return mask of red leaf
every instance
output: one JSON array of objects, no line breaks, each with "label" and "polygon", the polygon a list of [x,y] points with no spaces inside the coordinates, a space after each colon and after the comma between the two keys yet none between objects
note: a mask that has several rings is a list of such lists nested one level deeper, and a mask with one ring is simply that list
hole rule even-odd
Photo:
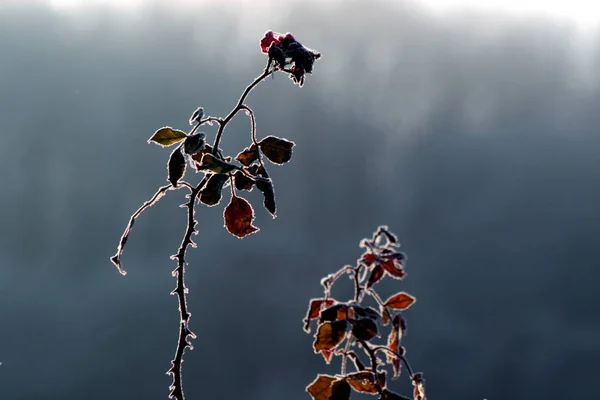
[{"label": "red leaf", "polygon": [[416,300],[414,297],[404,292],[400,292],[388,298],[384,305],[394,309],[404,310],[411,306]]},{"label": "red leaf", "polygon": [[379,264],[387,271],[389,275],[396,279],[401,279],[403,278],[405,274],[403,270],[397,267],[393,259],[389,259],[384,261]]},{"label": "red leaf", "polygon": [[381,265],[375,265],[370,274],[366,287],[369,288],[371,287],[380,280],[383,276],[385,271]]},{"label": "red leaf", "polygon": [[306,387],[306,391],[312,396],[313,400],[329,400],[332,390],[331,385],[335,379],[333,376],[325,375],[318,375],[316,379],[312,383]]},{"label": "red leaf", "polygon": [[244,199],[238,196],[232,195],[231,201],[225,209],[224,212],[224,216],[225,226],[230,233],[239,238],[242,238],[252,233],[256,232],[260,229],[252,225],[252,222],[254,218],[254,212],[250,204]]},{"label": "red leaf", "polygon": [[320,351],[324,358],[326,363],[329,364],[330,364],[333,353],[333,351],[323,349],[323,350]]},{"label": "red leaf", "polygon": [[363,262],[368,266],[369,266],[376,261],[377,261],[377,255],[376,257],[373,253],[365,252],[362,257]]},{"label": "red leaf", "polygon": [[357,320],[351,320],[352,328],[352,334],[359,340],[370,341],[377,333],[377,327],[375,323],[372,319],[365,318]]},{"label": "red leaf", "polygon": [[382,317],[382,321],[384,326],[388,324],[390,319],[391,319],[391,316],[389,312],[385,306],[381,306],[380,309],[380,310]]}]

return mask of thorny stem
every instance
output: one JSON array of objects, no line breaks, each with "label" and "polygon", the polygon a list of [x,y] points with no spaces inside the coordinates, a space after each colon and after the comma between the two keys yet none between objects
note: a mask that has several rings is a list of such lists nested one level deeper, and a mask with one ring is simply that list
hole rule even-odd
[{"label": "thorny stem", "polygon": [[[191,314],[187,311],[186,298],[187,290],[184,283],[185,263],[185,253],[189,245],[196,246],[191,239],[191,235],[196,232],[195,227],[197,223],[195,219],[194,205],[197,197],[209,178],[207,174],[196,187],[192,188],[189,196],[189,200],[185,205],[188,209],[188,215],[187,228],[184,237],[177,253],[174,257],[178,261],[178,266],[173,272],[177,279],[177,285],[175,289],[171,294],[176,294],[178,298],[180,317],[180,332],[175,356],[172,362],[172,366],[167,373],[173,376],[173,381],[170,387],[170,393],[169,398],[174,398],[178,400],[184,400],[184,395],[182,383],[182,373],[181,366],[183,362],[183,355],[186,348],[192,346],[188,340],[196,337],[192,331],[188,327]],[[242,104],[252,89],[273,72],[273,70],[269,71],[270,61],[263,73],[250,84],[246,88],[240,97],[236,105],[228,115],[223,119],[211,117],[206,120],[218,122],[219,126],[213,147],[213,154],[217,155],[220,140],[225,127],[237,113],[242,109],[250,110],[250,108]],[[255,141],[255,123],[253,114],[252,113],[253,137]],[[200,122],[190,133],[192,135],[201,124]],[[233,181],[231,182],[232,194],[235,196]]]}]

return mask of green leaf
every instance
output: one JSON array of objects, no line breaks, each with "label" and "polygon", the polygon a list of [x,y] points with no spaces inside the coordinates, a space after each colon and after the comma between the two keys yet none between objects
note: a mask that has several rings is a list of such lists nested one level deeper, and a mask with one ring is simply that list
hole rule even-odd
[{"label": "green leaf", "polygon": [[272,162],[276,164],[282,164],[287,162],[291,159],[292,153],[292,149],[295,143],[291,141],[273,136],[267,136],[259,142],[259,146],[264,155]]},{"label": "green leaf", "polygon": [[205,153],[200,164],[198,168],[201,170],[205,170],[207,169],[217,173],[227,173],[233,171],[237,167],[234,165],[226,162],[217,158],[213,154]]},{"label": "green leaf", "polygon": [[148,141],[148,143],[153,142],[161,146],[162,147],[166,147],[181,141],[187,137],[186,133],[182,131],[174,129],[171,127],[163,127],[156,131],[152,137]]},{"label": "green leaf", "polygon": [[186,165],[184,156],[181,151],[181,147],[177,147],[172,153],[168,162],[168,179],[175,188],[179,180],[183,177],[185,170]]},{"label": "green leaf", "polygon": [[205,186],[198,195],[201,202],[209,206],[213,206],[217,205],[220,201],[222,197],[222,191],[224,184],[228,178],[228,174],[213,174],[208,180]]}]

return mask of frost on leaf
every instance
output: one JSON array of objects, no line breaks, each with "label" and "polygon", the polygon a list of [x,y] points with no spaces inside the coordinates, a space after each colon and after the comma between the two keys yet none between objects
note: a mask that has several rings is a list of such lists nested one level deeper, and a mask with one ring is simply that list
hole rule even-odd
[{"label": "frost on leaf", "polygon": [[276,164],[282,164],[287,162],[291,159],[294,142],[283,139],[273,136],[267,136],[259,142],[259,146],[264,155],[272,162]]},{"label": "frost on leaf", "polygon": [[342,321],[326,322],[319,325],[317,334],[315,336],[314,348],[316,353],[322,350],[332,350],[344,339],[346,332],[347,322],[343,319]]},{"label": "frost on leaf", "polygon": [[307,386],[306,391],[312,396],[313,400],[329,400],[332,390],[331,386],[335,379],[333,376],[325,375],[318,375],[316,379],[309,385]]},{"label": "frost on leaf", "polygon": [[404,292],[400,292],[388,298],[388,299],[385,303],[386,306],[391,308],[400,310],[404,310],[411,306],[416,300],[414,297]]},{"label": "frost on leaf", "polygon": [[217,205],[220,201],[222,197],[222,191],[224,184],[228,178],[228,174],[213,174],[208,180],[205,186],[198,195],[201,202],[209,206],[213,206]]},{"label": "frost on leaf", "polygon": [[179,180],[183,177],[185,170],[186,165],[184,156],[181,151],[181,147],[177,147],[172,153],[168,162],[168,179],[175,188]]},{"label": "frost on leaf", "polygon": [[254,161],[258,160],[258,153],[256,145],[252,144],[249,148],[246,148],[241,152],[237,155],[235,159],[241,163],[243,165],[247,167],[251,165]]},{"label": "frost on leaf", "polygon": [[260,229],[252,225],[254,217],[254,212],[251,205],[244,199],[238,196],[232,195],[231,201],[225,209],[224,212],[224,218],[225,226],[230,233],[239,238],[242,238],[259,230]]},{"label": "frost on leaf", "polygon": [[182,131],[174,129],[171,127],[163,127],[156,131],[152,137],[148,141],[148,143],[153,142],[163,147],[169,146],[178,142],[186,138],[187,134]]},{"label": "frost on leaf", "polygon": [[276,216],[276,208],[274,188],[272,181],[269,176],[265,168],[262,166],[257,169],[257,175],[268,180],[256,179],[256,187],[263,193],[264,199],[263,204],[265,208],[272,216],[274,219]]}]

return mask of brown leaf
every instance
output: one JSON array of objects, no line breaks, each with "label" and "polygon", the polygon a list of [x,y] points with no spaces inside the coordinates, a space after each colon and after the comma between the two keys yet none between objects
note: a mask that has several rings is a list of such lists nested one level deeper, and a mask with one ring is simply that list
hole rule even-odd
[{"label": "brown leaf", "polygon": [[254,218],[254,212],[251,205],[243,198],[233,195],[230,202],[224,211],[224,218],[225,226],[230,233],[239,238],[242,238],[259,230],[260,229],[252,225],[252,222]]},{"label": "brown leaf", "polygon": [[318,317],[320,313],[323,306],[328,307],[334,304],[335,300],[331,299],[315,298],[317,299],[311,299],[308,310],[307,315],[304,321],[305,325],[304,329],[306,332],[310,332],[309,325],[310,327],[310,321]]},{"label": "brown leaf", "polygon": [[328,400],[350,400],[351,389],[349,383],[344,379],[339,379],[334,381],[331,385],[331,394]]},{"label": "brown leaf", "polygon": [[397,266],[393,259],[388,259],[386,260],[381,262],[380,264],[388,273],[391,276],[395,279],[402,279],[405,275],[403,269],[397,267]]},{"label": "brown leaf", "polygon": [[306,391],[312,396],[313,400],[329,400],[332,390],[331,385],[335,379],[333,376],[325,375],[318,375],[316,379],[312,383],[306,387]]},{"label": "brown leaf", "polygon": [[292,149],[295,143],[291,141],[273,136],[267,136],[259,142],[259,146],[264,155],[272,162],[276,164],[282,164],[287,162],[291,159],[292,153]]},{"label": "brown leaf", "polygon": [[251,191],[255,182],[254,180],[249,177],[241,171],[239,171],[239,170],[235,172],[234,177],[234,182],[236,189],[240,190],[244,190]]},{"label": "brown leaf", "polygon": [[388,298],[384,305],[394,309],[404,310],[411,306],[416,300],[414,297],[404,292],[400,292]]},{"label": "brown leaf", "polygon": [[391,318],[391,316],[389,312],[385,306],[380,306],[380,312],[382,317],[382,321],[384,326],[388,324]]},{"label": "brown leaf", "polygon": [[226,162],[216,157],[210,153],[204,153],[202,159],[201,163],[198,165],[198,169],[203,170],[210,170],[216,173],[227,173],[233,171],[237,167],[234,165]]},{"label": "brown leaf", "polygon": [[316,353],[322,350],[332,350],[344,339],[346,332],[347,322],[343,319],[342,321],[328,322],[323,323],[318,327],[318,331],[315,335],[314,347]]},{"label": "brown leaf", "polygon": [[323,356],[325,360],[326,364],[330,364],[333,353],[333,351],[323,349],[320,352]]},{"label": "brown leaf", "polygon": [[383,276],[385,271],[381,265],[377,264],[373,268],[370,274],[366,287],[369,288],[379,281],[380,281]]},{"label": "brown leaf", "polygon": [[212,148],[210,145],[206,144],[205,144],[204,148],[200,151],[192,155],[191,158],[198,163],[201,163],[203,155],[208,153],[212,153]]},{"label": "brown leaf", "polygon": [[251,165],[254,161],[258,160],[258,153],[257,148],[255,144],[252,144],[250,147],[246,148],[241,152],[237,155],[235,159],[241,163],[243,165],[247,167]]},{"label": "brown leaf", "polygon": [[172,152],[168,162],[168,179],[175,188],[179,180],[183,177],[185,170],[186,165],[184,156],[182,152],[180,146]]},{"label": "brown leaf", "polygon": [[374,254],[369,252],[365,252],[362,256],[362,261],[368,266],[377,261],[379,259]]},{"label": "brown leaf", "polygon": [[208,180],[205,186],[200,192],[198,196],[201,202],[209,206],[213,206],[217,205],[220,201],[222,197],[222,191],[224,183],[228,180],[228,174],[213,174]]},{"label": "brown leaf", "polygon": [[372,319],[366,318],[360,319],[351,321],[352,327],[352,334],[359,340],[369,341],[375,336],[377,335],[377,327],[375,323]]},{"label": "brown leaf", "polygon": [[363,318],[369,318],[373,320],[377,320],[381,317],[379,313],[371,307],[365,307],[367,308],[356,306],[351,307],[353,308],[357,315]]},{"label": "brown leaf", "polygon": [[377,393],[378,391],[374,373],[372,372],[363,371],[350,374],[346,377],[348,382],[355,391],[365,393]]},{"label": "brown leaf", "polygon": [[[399,320],[398,316],[395,316],[392,324],[392,328],[390,333],[388,337],[387,346],[390,350],[399,354],[400,348],[399,343],[400,337],[399,324]],[[387,361],[391,363],[393,367],[393,379],[396,379],[400,374],[400,359],[395,355],[391,353],[387,352]]]},{"label": "brown leaf", "polygon": [[346,320],[347,316],[347,311],[348,307],[344,304],[336,304],[320,312],[320,322],[329,321]]}]

